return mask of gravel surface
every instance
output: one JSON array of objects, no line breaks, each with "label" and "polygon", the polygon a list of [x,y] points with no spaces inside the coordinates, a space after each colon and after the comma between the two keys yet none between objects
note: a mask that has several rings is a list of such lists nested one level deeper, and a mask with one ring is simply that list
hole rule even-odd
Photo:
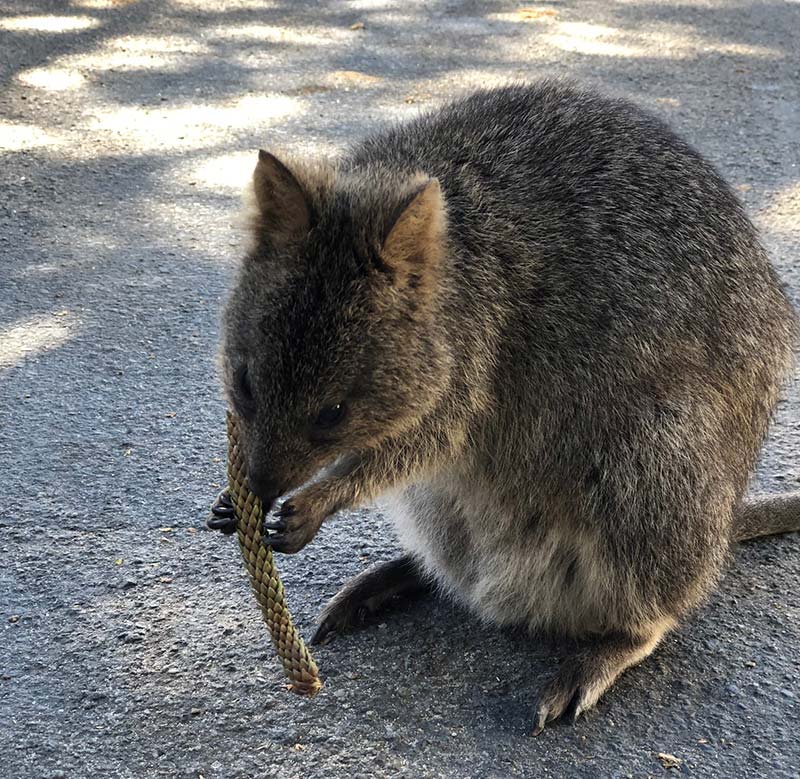
[{"label": "gravel surface", "polygon": [[[327,686],[314,701],[287,694],[231,539],[202,529],[208,506],[224,477],[224,407],[214,367],[220,305],[240,252],[239,195],[259,148],[328,152],[386,120],[403,117],[477,85],[548,75],[568,76],[636,100],[667,119],[719,166],[745,199],[796,302],[800,287],[800,3],[792,2],[620,2],[572,0],[536,4],[359,0],[326,3],[249,0],[78,0],[59,2],[8,1],[0,4],[0,461],[3,500],[0,515],[0,773],[5,777],[299,777],[643,777],[684,774],[702,777],[797,777],[800,536],[786,536],[741,547],[718,594],[644,665],[625,675],[597,709],[575,726],[553,726],[537,739],[528,737],[537,682],[554,666],[564,646],[488,627],[443,601],[420,602],[316,652]],[[294,614],[306,634],[324,600],[365,565],[396,553],[392,532],[380,515],[367,509],[335,519],[302,554],[279,560]],[[786,391],[756,482],[762,490],[788,490],[799,479],[800,407],[795,385]]]}]

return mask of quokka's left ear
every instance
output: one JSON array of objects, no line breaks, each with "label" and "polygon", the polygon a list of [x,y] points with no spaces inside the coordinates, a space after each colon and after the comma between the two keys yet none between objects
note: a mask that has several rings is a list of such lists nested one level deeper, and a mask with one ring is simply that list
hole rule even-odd
[{"label": "quokka's left ear", "polygon": [[253,177],[254,192],[262,227],[269,239],[275,246],[281,247],[301,238],[308,232],[310,225],[310,212],[305,192],[295,176],[276,156],[260,149],[258,162]]},{"label": "quokka's left ear", "polygon": [[402,210],[386,236],[381,252],[381,259],[392,275],[394,285],[398,287],[432,286],[444,256],[446,232],[446,216],[444,200],[438,180],[434,178],[425,181]]}]

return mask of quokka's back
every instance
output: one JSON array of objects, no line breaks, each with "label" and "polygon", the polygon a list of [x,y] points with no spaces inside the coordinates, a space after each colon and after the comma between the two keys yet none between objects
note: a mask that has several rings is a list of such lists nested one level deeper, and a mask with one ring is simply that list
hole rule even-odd
[{"label": "quokka's back", "polygon": [[[482,91],[367,139],[345,156],[341,169],[372,176],[421,173],[439,179],[446,208],[450,247],[442,304],[453,335],[464,334],[465,318],[487,337],[475,346],[492,351],[494,408],[540,405],[554,384],[552,412],[572,426],[571,398],[577,415],[585,416],[587,400],[606,406],[611,392],[626,404],[628,385],[656,400],[673,392],[714,394],[718,386],[731,385],[747,408],[731,397],[728,411],[746,424],[747,432],[730,439],[730,455],[739,461],[738,490],[742,489],[775,402],[775,394],[788,369],[796,319],[753,226],[730,187],[704,158],[659,120],[630,103],[553,82]],[[541,379],[542,388],[532,393],[531,382]]]}]

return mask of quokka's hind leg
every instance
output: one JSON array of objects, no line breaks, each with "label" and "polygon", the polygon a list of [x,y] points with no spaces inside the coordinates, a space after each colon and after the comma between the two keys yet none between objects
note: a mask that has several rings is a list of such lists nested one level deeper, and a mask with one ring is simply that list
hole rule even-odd
[{"label": "quokka's hind leg", "polygon": [[636,633],[621,632],[597,638],[595,644],[564,659],[554,677],[543,686],[538,698],[536,717],[533,735],[540,734],[548,722],[564,716],[574,722],[584,711],[593,707],[602,695],[608,690],[623,671],[639,663],[652,652],[665,634],[676,622],[672,619],[666,619],[648,631]]},{"label": "quokka's hind leg", "polygon": [[324,607],[318,619],[318,627],[312,639],[312,643],[320,643],[337,633],[341,633],[360,624],[370,615],[380,610],[388,601],[398,597],[410,597],[430,589],[429,585],[421,578],[417,567],[410,556],[406,555],[391,561],[379,563],[372,566],[346,583],[342,588]]}]

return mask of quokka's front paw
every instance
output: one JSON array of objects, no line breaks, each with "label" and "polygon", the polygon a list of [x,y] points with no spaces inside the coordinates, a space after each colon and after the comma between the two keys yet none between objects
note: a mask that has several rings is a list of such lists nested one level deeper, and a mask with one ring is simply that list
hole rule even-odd
[{"label": "quokka's front paw", "polygon": [[262,543],[277,552],[290,554],[298,552],[314,538],[323,522],[334,511],[324,493],[312,487],[299,493],[287,501],[273,514],[265,518],[263,528]]},{"label": "quokka's front paw", "polygon": [[230,535],[236,531],[237,524],[237,520],[234,507],[232,503],[228,489],[224,489],[218,496],[211,508],[212,516],[207,519],[206,526],[212,530],[218,530],[226,535]]}]

